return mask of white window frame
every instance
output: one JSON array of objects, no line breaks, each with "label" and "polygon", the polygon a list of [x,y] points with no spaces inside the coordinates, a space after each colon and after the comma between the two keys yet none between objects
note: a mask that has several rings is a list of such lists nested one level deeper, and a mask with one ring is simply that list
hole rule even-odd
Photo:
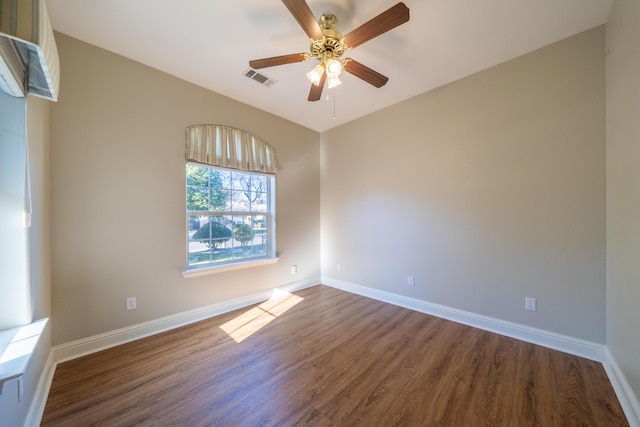
[{"label": "white window frame", "polygon": [[[192,211],[186,210],[185,228],[186,232],[186,268],[182,273],[185,278],[194,277],[211,274],[277,263],[279,259],[276,255],[276,217],[276,176],[269,174],[208,165],[195,162],[187,161],[185,165],[185,209],[187,201],[186,192],[188,187],[187,172],[187,166],[190,165],[232,173],[256,175],[267,177],[267,212],[227,211]],[[190,251],[189,220],[191,216],[221,217],[236,216],[262,216],[266,217],[267,229],[266,235],[267,243],[267,253],[263,255],[208,263],[201,265],[190,265]]]}]

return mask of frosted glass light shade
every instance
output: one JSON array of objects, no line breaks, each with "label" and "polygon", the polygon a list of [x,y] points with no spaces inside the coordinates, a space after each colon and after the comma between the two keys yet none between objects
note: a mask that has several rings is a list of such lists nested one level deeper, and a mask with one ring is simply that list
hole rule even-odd
[{"label": "frosted glass light shade", "polygon": [[318,64],[315,68],[308,73],[307,74],[308,79],[310,80],[312,84],[317,85],[315,86],[319,85],[321,79],[324,72],[324,68],[322,64]]}]

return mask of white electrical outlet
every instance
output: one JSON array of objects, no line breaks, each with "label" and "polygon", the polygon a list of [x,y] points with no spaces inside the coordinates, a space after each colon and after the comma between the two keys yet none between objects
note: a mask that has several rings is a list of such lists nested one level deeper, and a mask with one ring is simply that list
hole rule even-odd
[{"label": "white electrical outlet", "polygon": [[336,266],[336,270],[339,271],[343,270],[342,269],[341,265],[339,262]]},{"label": "white electrical outlet", "polygon": [[529,311],[536,311],[536,300],[535,298],[527,297],[525,299],[525,309]]},{"label": "white electrical outlet", "polygon": [[415,286],[415,277],[413,276],[408,276],[408,278],[407,282],[408,286]]},{"label": "white electrical outlet", "polygon": [[126,309],[127,311],[132,310],[137,308],[137,304],[136,299],[135,297],[128,297],[126,300]]},{"label": "white electrical outlet", "polygon": [[297,265],[292,265],[291,268],[291,274],[296,274],[297,272]]}]

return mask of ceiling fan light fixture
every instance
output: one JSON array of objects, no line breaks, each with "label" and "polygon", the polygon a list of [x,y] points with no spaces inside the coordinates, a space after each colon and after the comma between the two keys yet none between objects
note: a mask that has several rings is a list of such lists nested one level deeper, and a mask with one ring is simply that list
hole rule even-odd
[{"label": "ceiling fan light fixture", "polygon": [[343,67],[341,61],[338,60],[334,58],[326,62],[326,71],[329,77],[333,76],[338,77],[342,71]]},{"label": "ceiling fan light fixture", "polygon": [[338,77],[337,75],[329,75],[328,73],[328,80],[327,78],[328,85],[328,89],[331,89],[341,84],[343,84],[342,83]]},{"label": "ceiling fan light fixture", "polygon": [[307,76],[311,83],[317,86],[319,85],[323,74],[325,70],[324,69],[323,64],[318,64],[314,69],[307,73]]}]

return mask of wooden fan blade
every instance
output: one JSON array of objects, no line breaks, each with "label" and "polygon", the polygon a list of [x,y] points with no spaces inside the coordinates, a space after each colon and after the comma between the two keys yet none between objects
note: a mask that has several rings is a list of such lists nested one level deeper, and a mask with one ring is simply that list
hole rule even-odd
[{"label": "wooden fan blade", "polygon": [[383,86],[388,82],[388,77],[387,77],[364,65],[354,60],[349,59],[344,66],[344,71],[348,72],[378,88]]},{"label": "wooden fan blade", "polygon": [[353,48],[362,44],[400,25],[408,21],[410,17],[409,13],[409,9],[404,3],[400,2],[365,23],[359,27],[353,30],[344,36],[345,42],[349,48]]},{"label": "wooden fan blade", "polygon": [[304,0],[281,0],[305,32],[310,39],[317,40],[321,40],[324,36],[323,32],[315,17],[307,4]]},{"label": "wooden fan blade", "polygon": [[316,85],[312,84],[311,87],[308,98],[308,101],[313,101],[311,102],[318,101],[321,97],[322,93],[325,83],[326,77],[326,73],[325,71],[322,75],[322,76],[318,85]]},{"label": "wooden fan blade", "polygon": [[254,60],[248,61],[251,68],[257,69],[287,64],[301,62],[305,61],[309,59],[309,55],[305,53],[297,53],[295,54],[291,54],[272,57]]}]

